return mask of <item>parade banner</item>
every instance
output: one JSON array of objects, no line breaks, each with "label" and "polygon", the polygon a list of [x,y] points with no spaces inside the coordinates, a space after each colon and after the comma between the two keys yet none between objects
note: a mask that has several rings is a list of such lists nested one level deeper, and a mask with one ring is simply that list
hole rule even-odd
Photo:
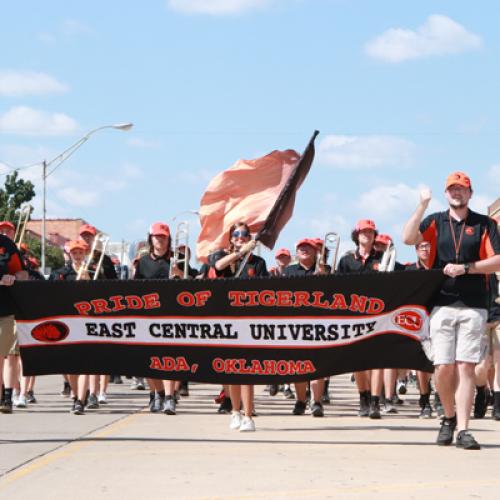
[{"label": "parade banner", "polygon": [[66,373],[115,374],[167,379],[240,384],[261,384],[311,380],[331,375],[375,368],[410,368],[432,372],[432,367],[423,350],[422,341],[428,337],[429,309],[444,277],[440,271],[401,272],[295,278],[272,278],[201,280],[175,280],[18,282],[9,290],[16,305],[17,330],[25,375],[36,375]]}]

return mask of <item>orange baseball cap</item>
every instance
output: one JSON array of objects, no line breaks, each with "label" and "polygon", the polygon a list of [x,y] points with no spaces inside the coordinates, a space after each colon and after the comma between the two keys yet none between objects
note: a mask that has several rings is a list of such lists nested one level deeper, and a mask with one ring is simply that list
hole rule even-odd
[{"label": "orange baseball cap", "polygon": [[80,227],[79,234],[81,235],[85,233],[89,233],[93,235],[94,237],[97,233],[97,231],[95,227],[89,224],[85,224]]},{"label": "orange baseball cap", "polygon": [[376,226],[374,221],[369,219],[362,219],[357,222],[355,228],[356,231],[361,231],[365,229],[370,229],[374,231],[376,231]]},{"label": "orange baseball cap", "polygon": [[446,189],[453,185],[459,185],[471,189],[471,182],[469,176],[462,172],[459,171],[451,173],[447,178],[446,181]]},{"label": "orange baseball cap", "polygon": [[0,227],[8,228],[14,231],[16,230],[16,228],[13,223],[12,223],[9,221],[0,221]]},{"label": "orange baseball cap", "polygon": [[317,244],[316,246],[315,240],[308,238],[303,238],[296,243],[296,248],[297,248],[302,245],[308,245],[314,248],[315,249],[317,249]]},{"label": "orange baseball cap", "polygon": [[169,227],[166,223],[160,222],[156,222],[151,225],[149,230],[149,234],[153,236],[166,236],[166,237],[170,236],[170,232]]},{"label": "orange baseball cap", "polygon": [[379,234],[375,239],[375,243],[379,243],[387,245],[391,243],[392,241],[392,239],[390,235],[386,234]]},{"label": "orange baseball cap", "polygon": [[67,247],[68,252],[70,252],[77,249],[80,249],[86,252],[90,249],[89,248],[86,242],[82,240],[72,240],[68,242],[66,247]]},{"label": "orange baseball cap", "polygon": [[289,250],[285,248],[281,248],[276,252],[275,257],[277,258],[281,256],[284,256],[291,257],[291,254]]}]

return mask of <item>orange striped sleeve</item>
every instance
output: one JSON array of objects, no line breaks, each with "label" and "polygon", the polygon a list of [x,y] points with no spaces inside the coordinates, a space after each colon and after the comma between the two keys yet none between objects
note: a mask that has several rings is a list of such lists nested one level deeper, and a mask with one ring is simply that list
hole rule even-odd
[{"label": "orange striped sleeve", "polygon": [[421,233],[424,241],[430,242],[431,248],[428,262],[426,263],[428,269],[432,268],[434,264],[436,258],[437,252],[437,228],[436,221],[432,220],[431,224]]}]

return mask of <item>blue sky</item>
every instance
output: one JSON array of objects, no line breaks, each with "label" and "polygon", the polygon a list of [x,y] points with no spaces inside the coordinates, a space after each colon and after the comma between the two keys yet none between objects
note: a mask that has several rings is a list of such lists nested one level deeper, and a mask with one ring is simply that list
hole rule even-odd
[{"label": "blue sky", "polygon": [[[101,130],[48,178],[48,217],[82,217],[111,235],[114,240],[143,238],[151,222],[163,220],[169,223],[178,212],[197,209],[208,180],[240,158],[254,158],[276,149],[303,149],[315,128],[319,130],[316,161],[298,195],[294,214],[277,244],[291,248],[300,237],[318,237],[331,230],[341,233],[343,251],[351,247],[349,232],[359,218],[373,218],[382,232],[393,234],[401,261],[413,260],[413,249],[401,245],[401,227],[416,205],[420,186],[430,186],[435,197],[431,209],[444,210],[443,183],[448,172],[462,169],[470,174],[475,192],[472,207],[483,212],[500,194],[500,101],[498,97],[500,46],[497,2],[440,1],[272,0],[151,0],[139,3],[113,0],[80,2],[27,0],[2,6],[0,77],[0,172],[53,158],[92,128],[131,120],[135,125],[132,131]],[[36,184],[35,217],[41,214],[41,169],[38,165],[20,172]]]}]

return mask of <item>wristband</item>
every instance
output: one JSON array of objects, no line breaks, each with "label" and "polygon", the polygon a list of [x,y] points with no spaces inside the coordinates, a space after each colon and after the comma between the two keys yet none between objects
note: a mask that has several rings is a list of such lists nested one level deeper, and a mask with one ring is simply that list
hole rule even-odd
[{"label": "wristband", "polygon": [[469,274],[470,268],[471,268],[471,264],[469,263],[465,263],[463,264],[464,270],[464,274]]}]

